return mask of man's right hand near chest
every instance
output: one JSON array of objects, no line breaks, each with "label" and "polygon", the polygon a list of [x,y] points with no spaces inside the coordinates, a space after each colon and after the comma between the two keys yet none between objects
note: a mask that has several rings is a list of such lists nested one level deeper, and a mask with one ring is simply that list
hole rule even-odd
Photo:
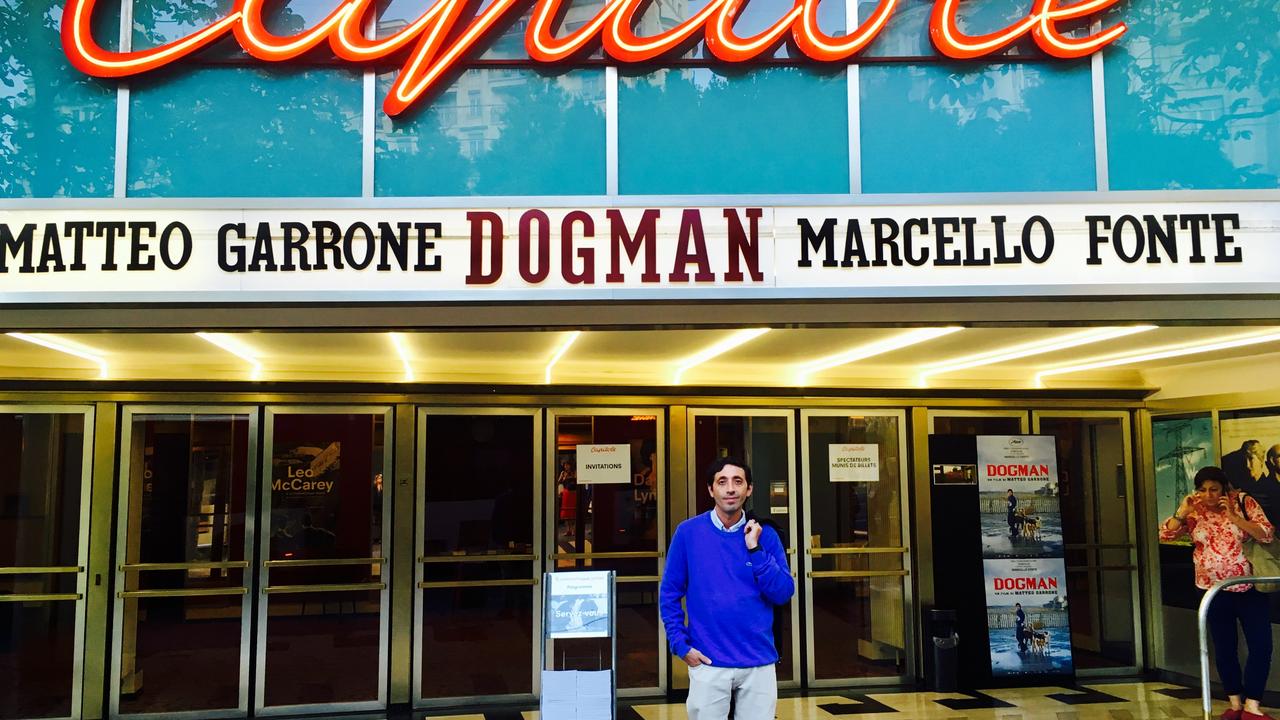
[{"label": "man's right hand near chest", "polygon": [[712,665],[712,660],[695,648],[691,648],[684,657],[684,660],[688,666],[695,667],[703,664]]}]

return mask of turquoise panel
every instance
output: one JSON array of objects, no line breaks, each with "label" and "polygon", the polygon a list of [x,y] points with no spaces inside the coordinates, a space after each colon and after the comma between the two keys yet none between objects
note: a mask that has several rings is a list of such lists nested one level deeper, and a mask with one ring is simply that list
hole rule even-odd
[{"label": "turquoise panel", "polygon": [[134,81],[131,91],[128,172],[128,195],[152,197],[309,197],[358,196],[361,192],[361,131],[362,85],[360,74],[346,70],[281,68],[273,69],[227,67],[198,69],[186,67],[177,72]]},{"label": "turquoise panel", "polygon": [[[602,194],[606,191],[604,89],[604,70],[578,70],[555,75],[522,69],[465,70],[452,85],[434,97],[424,96],[417,107],[394,119],[379,113],[376,132],[375,174],[377,196],[548,195]],[[378,84],[379,104],[387,95],[393,77],[383,75]]]},{"label": "turquoise panel", "polygon": [[[0,0],[0,55],[6,58],[0,83],[0,197],[110,197],[113,192],[116,115],[116,84],[111,81],[100,81],[86,76],[71,67],[61,47],[60,34],[63,2],[43,0]],[[95,37],[101,46],[112,49],[119,45],[119,3],[102,2],[94,17]]]},{"label": "turquoise panel", "polygon": [[864,66],[860,69],[861,139],[863,192],[872,193],[991,192],[1091,190],[1096,188],[1090,67],[1088,60],[1071,63],[1038,64],[1021,63],[992,66],[918,65]]},{"label": "turquoise panel", "polygon": [[1176,188],[1201,189],[1275,188],[1280,186],[1280,7],[1275,0],[1235,0],[1229,3],[1206,0],[1155,1],[1135,0],[1121,4],[1111,21],[1122,20],[1129,26],[1128,33],[1104,52],[1110,187],[1116,190]]},{"label": "turquoise panel", "polygon": [[849,192],[847,76],[843,67],[832,68],[826,73],[795,67],[776,67],[727,76],[708,69],[663,70],[651,74],[619,77],[619,191],[628,194],[824,194]]}]

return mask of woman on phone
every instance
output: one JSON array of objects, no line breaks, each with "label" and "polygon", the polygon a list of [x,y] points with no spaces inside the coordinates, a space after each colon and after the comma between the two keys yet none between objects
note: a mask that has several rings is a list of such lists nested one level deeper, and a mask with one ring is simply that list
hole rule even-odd
[{"label": "woman on phone", "polygon": [[[1221,580],[1252,574],[1252,567],[1245,555],[1243,543],[1250,538],[1257,542],[1270,543],[1274,536],[1274,528],[1253,498],[1233,490],[1224,471],[1216,466],[1205,466],[1194,477],[1195,492],[1184,498],[1175,512],[1160,525],[1160,537],[1164,542],[1188,535],[1194,544],[1193,560],[1197,587],[1206,590]],[[1268,599],[1249,583],[1227,587],[1215,598],[1209,610],[1208,622],[1214,645],[1217,670],[1230,701],[1230,708],[1221,715],[1223,720],[1271,720],[1259,706],[1271,664],[1272,642]],[[1242,674],[1237,655],[1237,624],[1242,627],[1248,648],[1248,657]]]}]

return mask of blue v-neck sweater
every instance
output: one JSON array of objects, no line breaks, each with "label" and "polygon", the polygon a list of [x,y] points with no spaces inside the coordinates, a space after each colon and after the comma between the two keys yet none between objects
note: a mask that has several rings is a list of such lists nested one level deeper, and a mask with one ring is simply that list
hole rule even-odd
[{"label": "blue v-neck sweater", "polygon": [[[713,510],[682,522],[677,528],[669,548],[660,589],[660,611],[672,653],[682,658],[694,647],[707,656],[715,667],[747,668],[776,663],[779,658],[772,632],[774,606],[786,603],[794,593],[795,586],[787,566],[786,556],[778,535],[772,528],[765,527],[760,537],[761,552],[747,553],[742,530],[728,531],[719,529],[710,517]],[[682,597],[687,608],[688,626],[681,605]]]}]

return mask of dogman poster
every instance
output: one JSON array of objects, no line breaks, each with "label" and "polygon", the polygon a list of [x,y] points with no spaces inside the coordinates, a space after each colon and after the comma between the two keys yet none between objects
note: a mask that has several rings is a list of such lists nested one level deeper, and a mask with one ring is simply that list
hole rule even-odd
[{"label": "dogman poster", "polygon": [[1073,675],[1073,667],[1068,614],[1064,552],[1055,439],[1051,436],[978,436],[976,441],[982,545],[992,676]]}]

